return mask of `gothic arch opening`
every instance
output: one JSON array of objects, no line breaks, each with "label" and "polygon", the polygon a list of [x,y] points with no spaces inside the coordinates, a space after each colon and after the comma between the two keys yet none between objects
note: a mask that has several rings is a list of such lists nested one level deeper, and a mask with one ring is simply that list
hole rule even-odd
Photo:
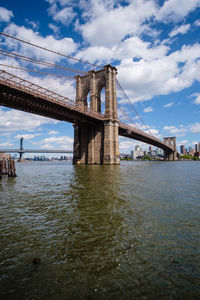
[{"label": "gothic arch opening", "polygon": [[100,92],[100,112],[103,114],[105,114],[105,87],[103,87]]},{"label": "gothic arch opening", "polygon": [[87,107],[87,110],[90,111],[90,90],[87,95],[86,103]]}]

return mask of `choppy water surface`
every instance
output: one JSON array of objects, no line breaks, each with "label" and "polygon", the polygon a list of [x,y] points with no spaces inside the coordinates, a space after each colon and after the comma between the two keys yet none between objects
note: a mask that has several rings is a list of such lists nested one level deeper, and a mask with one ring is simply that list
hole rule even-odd
[{"label": "choppy water surface", "polygon": [[[1,260],[0,281],[1,299],[132,299],[200,299],[199,242],[200,162],[126,162],[118,166],[74,166],[68,163],[42,163],[16,163],[18,178],[4,178],[0,181],[0,252]],[[33,265],[32,261],[35,256],[42,260],[39,265]]]}]

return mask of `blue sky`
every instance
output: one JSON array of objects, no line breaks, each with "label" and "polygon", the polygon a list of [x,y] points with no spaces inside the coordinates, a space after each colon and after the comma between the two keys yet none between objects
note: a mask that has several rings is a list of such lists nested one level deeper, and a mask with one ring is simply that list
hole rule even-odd
[{"label": "blue sky", "polygon": [[[107,0],[82,0],[78,1],[66,0],[31,0],[27,1],[1,0],[0,7],[0,31],[48,48],[100,65],[113,64],[118,70],[118,79],[130,99],[145,123],[154,135],[161,139],[165,136],[177,136],[177,145],[183,144],[187,147],[191,146],[200,141],[200,0],[135,0],[129,1]],[[73,128],[71,124],[57,121],[6,108],[0,106],[0,148],[11,148],[19,146],[19,137],[24,136],[26,148],[59,149],[72,149],[73,141]],[[0,36],[1,49],[17,52],[29,57],[40,59],[85,71],[90,70],[89,66],[71,61],[59,56],[54,55]],[[75,89],[74,80],[59,78],[51,78],[43,75],[39,76],[25,71],[18,71],[18,76],[23,75],[24,77],[48,88],[56,86],[57,91],[73,100],[75,96]],[[0,63],[19,67],[30,68],[27,63],[0,55]],[[120,138],[120,152],[130,152],[138,142],[124,138]],[[133,120],[140,126],[139,120],[120,94],[118,100]],[[6,71],[13,72],[8,66]],[[141,144],[144,149],[147,145]],[[40,67],[40,71],[46,71]]]}]

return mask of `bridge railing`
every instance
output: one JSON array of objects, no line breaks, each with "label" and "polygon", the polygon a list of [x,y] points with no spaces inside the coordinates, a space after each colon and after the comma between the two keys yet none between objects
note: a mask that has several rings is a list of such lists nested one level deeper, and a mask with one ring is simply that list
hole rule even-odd
[{"label": "bridge railing", "polygon": [[48,89],[42,87],[36,84],[26,80],[13,74],[9,73],[4,70],[0,70],[0,82],[6,85],[19,90],[26,93],[30,94],[34,96],[43,98],[49,101],[51,101],[55,103],[70,106],[74,109],[76,110],[95,117],[99,119],[104,119],[104,115],[98,112],[91,111],[88,106],[81,107],[76,104],[76,102],[68,98],[58,94]]}]

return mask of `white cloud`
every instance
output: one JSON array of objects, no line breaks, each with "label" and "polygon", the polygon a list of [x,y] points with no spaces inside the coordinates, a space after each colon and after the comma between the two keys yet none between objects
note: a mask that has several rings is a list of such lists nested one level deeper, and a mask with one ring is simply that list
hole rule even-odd
[{"label": "white cloud", "polygon": [[72,0],[44,0],[47,2],[51,5],[58,3],[59,4],[62,6],[69,5],[73,5],[74,3],[74,1]]},{"label": "white cloud", "polygon": [[173,37],[179,34],[183,34],[187,33],[191,26],[190,24],[184,24],[186,25],[182,25],[178,27],[177,27],[170,32],[169,35],[171,37]]},{"label": "white cloud", "polygon": [[[74,53],[77,49],[77,45],[72,38],[64,38],[60,40],[56,39],[51,34],[45,37],[41,36],[38,32],[34,32],[32,29],[28,29],[23,26],[18,26],[12,23],[5,28],[4,32],[8,34],[27,41],[31,41],[31,43],[38,45],[42,47],[48,48],[57,52],[63,53],[66,55]],[[32,46],[14,40],[9,38],[5,38],[7,48],[12,50],[13,49],[17,52],[21,52],[23,55],[53,61],[51,62],[56,62],[60,61],[62,57],[53,53],[48,52]]]},{"label": "white cloud", "polygon": [[2,142],[4,143],[0,143],[0,147],[12,147],[13,145],[13,143],[7,142]]},{"label": "white cloud", "polygon": [[198,122],[195,123],[190,125],[189,128],[190,132],[195,133],[200,133],[200,123]]},{"label": "white cloud", "polygon": [[123,7],[119,5],[114,6],[114,2],[109,1],[107,5],[105,1],[100,1],[90,0],[90,9],[88,10],[86,6],[84,17],[85,15],[87,22],[78,26],[83,35],[84,39],[94,46],[111,46],[119,42],[127,35],[129,35],[141,33],[146,26],[142,24],[152,17],[156,12],[156,3],[152,0],[147,1],[143,0],[137,0],[133,1],[128,5]]},{"label": "white cloud", "polygon": [[60,30],[59,27],[51,23],[48,24],[50,25],[48,25],[50,29],[52,29],[55,34],[59,33]]},{"label": "white cloud", "polygon": [[200,105],[200,93],[196,93],[192,94],[193,97],[197,97],[196,98],[193,102],[195,104]]},{"label": "white cloud", "polygon": [[38,136],[42,135],[40,133],[37,133],[33,134],[19,134],[14,137],[17,139],[23,138],[27,140],[33,139],[37,136]]},{"label": "white cloud", "polygon": [[162,107],[166,108],[171,107],[174,105],[174,102],[170,102],[166,104]]},{"label": "white cloud", "polygon": [[145,108],[144,111],[145,113],[152,112],[153,112],[153,108],[150,106],[149,106]]},{"label": "white cloud", "polygon": [[74,12],[72,7],[66,7],[58,11],[53,15],[53,19],[56,21],[58,21],[65,25],[69,25],[76,15]]},{"label": "white cloud", "polygon": [[54,135],[58,134],[58,131],[52,130],[53,131],[49,131],[48,134],[49,135]]},{"label": "white cloud", "polygon": [[174,126],[164,126],[163,130],[168,131],[172,134],[176,135],[177,136],[181,136],[186,135],[184,134],[188,132],[195,133],[200,133],[200,124],[199,122],[195,122],[197,123],[187,125],[183,126],[185,125],[179,125],[178,127]]},{"label": "white cloud", "polygon": [[183,136],[188,130],[188,128],[187,128],[182,125],[181,124],[178,128],[174,126],[164,126],[163,130],[168,131],[173,135],[179,136]]},{"label": "white cloud", "polygon": [[37,21],[31,21],[27,19],[25,19],[25,20],[27,24],[28,25],[34,29],[34,30],[38,30],[39,28],[39,22]]},{"label": "white cloud", "polygon": [[199,19],[195,21],[194,24],[199,27],[200,25],[200,19]]},{"label": "white cloud", "polygon": [[76,57],[79,58],[91,61],[92,62],[98,61],[98,64],[107,63],[113,60],[122,60],[126,61],[129,59],[137,58],[138,60],[143,59],[146,61],[149,61],[163,57],[169,49],[169,47],[165,45],[160,45],[152,46],[150,42],[146,42],[137,36],[127,38],[127,39],[118,43],[118,44],[111,47],[105,46],[92,46],[82,50],[77,53]]},{"label": "white cloud", "polygon": [[181,140],[176,142],[176,144],[177,146],[184,145],[188,144],[188,140],[184,139],[186,140]]},{"label": "white cloud", "polygon": [[184,46],[178,51],[173,52],[168,55],[164,55],[157,59],[147,60],[142,59],[139,61],[134,61],[131,59],[123,60],[118,67],[118,78],[121,84],[124,88],[129,97],[134,99],[134,101],[142,101],[150,99],[154,96],[159,95],[166,95],[173,92],[177,92],[192,85],[195,80],[200,81],[200,60],[197,59],[200,57],[200,44],[194,44],[194,45]]},{"label": "white cloud", "polygon": [[181,20],[186,16],[192,11],[196,9],[196,8],[200,6],[200,0],[168,0],[164,2],[163,6],[159,9],[157,14],[156,17],[159,20],[175,21],[174,22]]},{"label": "white cloud", "polygon": [[57,121],[35,115],[20,111],[14,110],[5,110],[2,108],[0,108],[0,132],[6,133],[8,132],[9,133],[19,131],[24,131],[24,130],[28,132],[34,131],[36,129],[40,129],[41,126],[45,124],[55,124],[58,122]]},{"label": "white cloud", "polygon": [[0,22],[9,22],[11,18],[12,17],[14,16],[12,11],[7,9],[3,7],[0,7]]},{"label": "white cloud", "polygon": [[72,138],[68,136],[62,136],[58,137],[54,137],[46,138],[41,141],[41,148],[50,149],[57,149],[57,148],[65,150],[69,150],[73,148],[73,138]]}]

